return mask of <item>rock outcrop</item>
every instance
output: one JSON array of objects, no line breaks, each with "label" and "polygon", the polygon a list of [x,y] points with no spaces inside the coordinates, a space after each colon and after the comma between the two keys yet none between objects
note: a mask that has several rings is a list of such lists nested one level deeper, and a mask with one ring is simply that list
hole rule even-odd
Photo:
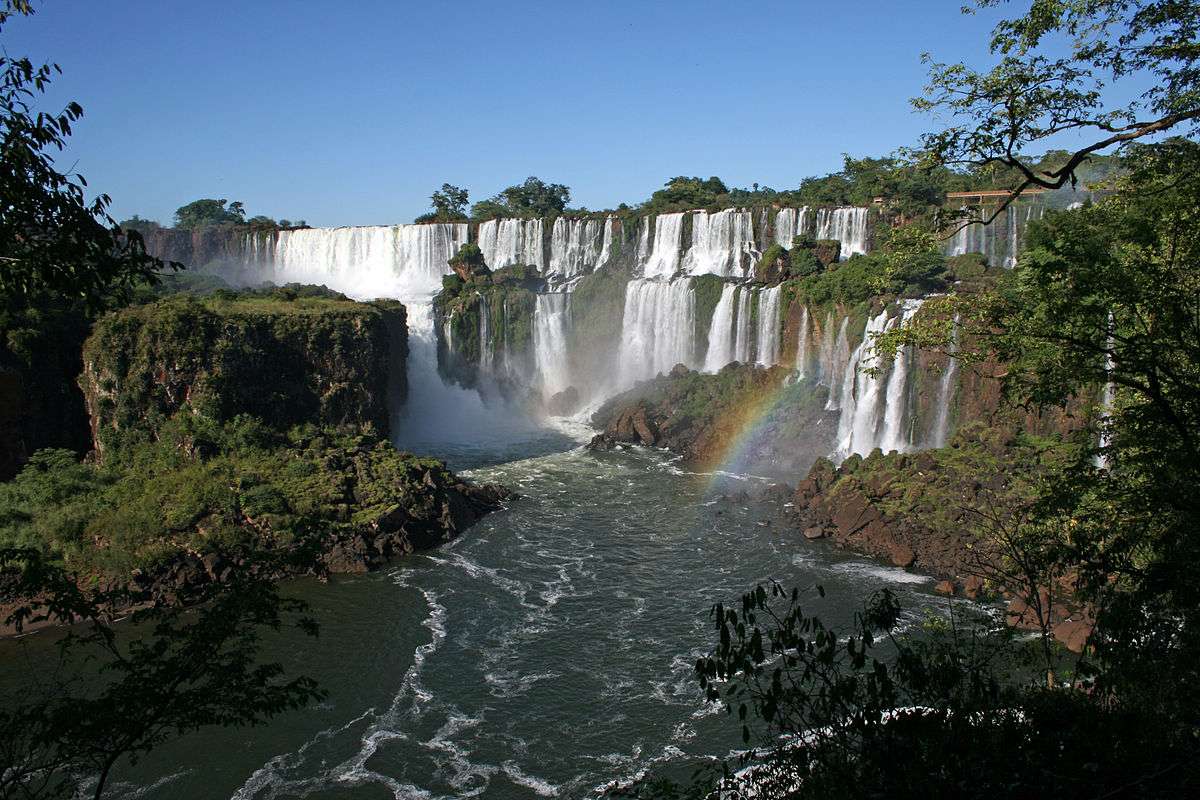
[{"label": "rock outcrop", "polygon": [[[836,545],[875,557],[901,568],[911,568],[940,579],[936,589],[941,593],[1002,598],[1009,602],[1009,623],[1016,627],[1037,628],[1028,587],[1010,584],[1001,567],[1007,551],[996,536],[997,522],[990,515],[1010,515],[1034,497],[1034,481],[1062,445],[1010,436],[1009,432],[974,424],[959,432],[949,447],[909,454],[875,452],[865,459],[853,455],[837,467],[822,458],[797,487],[794,498],[796,529],[805,539],[828,539]],[[1074,649],[1081,648],[1092,625],[1086,611],[1069,605],[1070,588],[1065,582],[1050,592],[1042,586],[1038,597],[1057,640]]]},{"label": "rock outcrop", "polygon": [[370,426],[381,435],[389,429],[389,406],[402,402],[407,345],[404,307],[397,302],[357,303],[327,292],[278,289],[270,292],[218,293],[204,298],[174,297],[117,311],[101,319],[83,348],[83,373],[80,379],[89,412],[96,451],[102,458],[108,437],[127,431],[143,431],[154,435],[160,422],[183,410],[222,422],[243,413],[263,419],[281,429],[303,422],[325,425]]},{"label": "rock outcrop", "polygon": [[795,476],[832,449],[837,415],[823,410],[827,390],[809,382],[789,383],[790,371],[782,367],[767,368],[734,362],[715,374],[698,373],[681,365],[606,402],[594,415],[592,423],[603,430],[588,445],[593,449],[609,449],[626,443],[665,448],[683,456],[691,464],[710,468],[722,463],[729,468],[771,476]]}]

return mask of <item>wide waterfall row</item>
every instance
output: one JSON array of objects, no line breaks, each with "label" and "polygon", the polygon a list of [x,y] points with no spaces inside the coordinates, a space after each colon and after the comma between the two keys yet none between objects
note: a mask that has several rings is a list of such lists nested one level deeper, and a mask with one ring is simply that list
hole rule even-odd
[{"label": "wide waterfall row", "polygon": [[407,298],[432,295],[440,289],[442,276],[449,272],[447,262],[467,240],[468,227],[464,222],[386,226],[299,229],[281,231],[275,236],[273,252],[254,250],[255,261],[246,264],[242,282],[305,283],[322,285],[358,298],[390,297]]},{"label": "wide waterfall row", "polygon": [[[825,208],[813,210],[805,207],[779,209],[774,218],[773,233],[768,237],[766,226],[771,224],[767,209],[762,211],[756,232],[752,211],[740,209],[728,209],[717,212],[702,211],[666,213],[640,219],[638,235],[638,263],[645,278],[670,278],[678,274],[697,275],[709,274],[733,278],[747,277],[761,253],[756,249],[758,241],[773,241],[789,249],[795,236],[837,240],[841,245],[841,259],[867,252],[870,234],[868,209],[860,207]],[[691,237],[685,250],[683,239],[684,223],[691,223]]]},{"label": "wide waterfall row", "polygon": [[[947,247],[947,255],[952,256],[974,253],[982,254],[990,265],[1011,268],[1015,265],[1025,230],[1031,220],[1042,218],[1044,207],[1041,203],[1032,203],[1022,206],[1010,204],[1003,214],[987,224],[978,223],[964,224],[960,222]],[[974,215],[988,220],[994,212],[986,208],[974,211]]]}]

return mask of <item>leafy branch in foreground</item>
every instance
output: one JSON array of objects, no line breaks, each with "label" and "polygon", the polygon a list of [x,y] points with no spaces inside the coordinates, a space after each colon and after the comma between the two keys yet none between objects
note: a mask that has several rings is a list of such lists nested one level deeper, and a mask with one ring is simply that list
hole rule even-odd
[{"label": "leafy branch in foreground", "polygon": [[[255,726],[282,712],[302,707],[324,696],[310,677],[287,678],[280,663],[257,663],[262,630],[278,631],[290,624],[313,636],[318,631],[301,601],[281,596],[271,578],[282,565],[260,558],[245,561],[223,584],[213,583],[195,589],[184,603],[137,606],[141,599],[124,589],[84,590],[76,579],[32,549],[0,549],[0,601],[14,609],[3,622],[18,632],[40,623],[73,624],[57,643],[58,659],[55,670],[42,665],[29,679],[27,690],[0,709],[0,798],[103,797],[114,767],[124,759],[131,764],[163,742],[205,726]],[[118,612],[130,615],[118,629],[112,622]]]},{"label": "leafy branch in foreground", "polygon": [[[1002,21],[994,28],[989,51],[1000,59],[990,70],[980,71],[961,63],[945,64],[923,56],[931,71],[924,95],[911,101],[917,110],[949,116],[954,122],[922,137],[922,151],[916,158],[925,167],[1002,167],[1010,171],[1009,194],[986,222],[996,219],[1024,191],[1031,188],[1055,189],[1076,183],[1078,171],[1090,156],[1177,129],[1195,133],[1200,113],[1200,4],[1170,0],[1093,0],[1086,2],[1034,0],[1027,14]],[[1033,145],[1063,134],[1085,136],[1085,142],[1052,165],[1038,164],[1023,155]],[[1111,104],[1111,86],[1144,83],[1152,87],[1125,104]],[[994,8],[1008,0],[976,0],[976,8]],[[1058,54],[1057,40],[1064,37],[1072,41],[1067,55]]]}]

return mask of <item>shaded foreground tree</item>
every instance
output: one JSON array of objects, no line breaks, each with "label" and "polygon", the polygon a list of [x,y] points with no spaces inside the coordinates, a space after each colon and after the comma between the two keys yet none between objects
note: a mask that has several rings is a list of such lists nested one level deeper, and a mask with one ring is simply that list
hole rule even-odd
[{"label": "shaded foreground tree", "polygon": [[[1171,131],[1194,134],[1200,114],[1200,3],[1172,0],[1033,0],[1027,13],[998,23],[988,46],[999,62],[984,72],[964,65],[939,63],[924,55],[932,70],[924,96],[912,100],[916,109],[948,116],[953,123],[922,137],[921,163],[927,167],[941,166],[983,168],[999,166],[1012,172],[1008,188],[1015,197],[1030,187],[1053,189],[1075,183],[1079,168],[1091,155]],[[1039,163],[1023,155],[1029,148],[1064,133],[1089,137],[1052,164]],[[1112,91],[1131,85],[1151,87],[1123,105],[1111,104]],[[975,0],[975,8],[986,9],[1007,5],[1010,0]],[[1070,39],[1070,53],[1060,55],[1059,40]],[[1001,214],[1012,198],[1002,203],[994,214]]]},{"label": "shaded foreground tree", "polygon": [[[51,295],[84,303],[91,312],[123,297],[138,284],[153,282],[165,264],[147,254],[139,231],[121,229],[109,214],[110,198],[102,193],[89,202],[85,197],[86,181],[81,175],[60,172],[55,165],[54,152],[61,151],[84,110],[74,101],[55,114],[35,110],[36,101],[60,70],[56,64],[35,65],[29,58],[14,58],[0,51],[0,198],[0,293],[10,307],[28,305],[32,299]],[[29,3],[9,1],[0,12],[0,33],[15,14],[30,14]]]},{"label": "shaded foreground tree", "polygon": [[[43,664],[19,696],[10,696],[0,710],[0,798],[103,797],[114,767],[124,761],[131,764],[164,741],[205,726],[254,726],[285,710],[299,708],[323,696],[311,678],[286,678],[279,663],[257,663],[263,630],[295,625],[314,636],[317,626],[303,615],[304,603],[279,596],[271,577],[282,565],[259,556],[245,562],[223,583],[212,582],[173,602],[150,602],[125,589],[81,590],[78,577],[65,572],[33,549],[0,549],[0,602],[15,609],[2,621],[20,631],[35,623],[73,624],[57,643],[58,667]],[[118,629],[112,619],[123,610],[130,615]]]}]

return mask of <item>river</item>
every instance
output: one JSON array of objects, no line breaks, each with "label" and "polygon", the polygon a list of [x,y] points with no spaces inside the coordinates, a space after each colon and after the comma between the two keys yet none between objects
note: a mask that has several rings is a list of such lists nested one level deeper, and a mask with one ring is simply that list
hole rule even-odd
[{"label": "river", "polygon": [[[815,608],[826,621],[845,626],[868,594],[886,585],[898,591],[914,619],[938,604],[927,579],[806,541],[786,524],[785,498],[752,500],[762,486],[755,479],[690,473],[667,453],[641,449],[594,454],[572,444],[569,449],[467,470],[470,478],[503,483],[522,495],[441,550],[409,557],[380,574],[337,578],[327,585],[297,580],[293,590],[311,603],[322,628],[319,639],[286,635],[271,642],[266,655],[317,678],[329,697],[319,705],[281,716],[262,728],[203,731],[160,748],[133,768],[120,771],[114,796],[129,798],[280,798],[585,797],[650,770],[673,767],[686,776],[697,759],[724,757],[741,745],[740,728],[716,706],[706,705],[692,676],[694,662],[714,644],[709,608],[771,578],[790,586],[824,586],[828,598]],[[456,467],[490,460],[477,448],[442,453]],[[556,431],[523,442],[531,451],[543,451],[567,438]]]}]

